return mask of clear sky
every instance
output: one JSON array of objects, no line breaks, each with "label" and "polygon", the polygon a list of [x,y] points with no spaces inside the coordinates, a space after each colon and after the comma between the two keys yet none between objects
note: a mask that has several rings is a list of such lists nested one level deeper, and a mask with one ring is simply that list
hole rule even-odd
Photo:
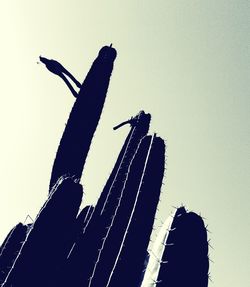
[{"label": "clear sky", "polygon": [[213,248],[210,253],[213,262],[210,269],[214,287],[250,286],[250,205],[249,178],[250,154],[250,91],[249,87],[250,57],[250,2],[241,0],[173,1],[91,1],[12,0],[1,2],[0,16],[1,42],[0,48],[1,58],[1,85],[0,126],[1,130],[0,155],[1,182],[0,203],[0,242],[15,224],[24,220],[27,214],[34,218],[46,198],[51,168],[58,144],[74,99],[61,80],[36,63],[40,55],[58,60],[82,82],[92,62],[102,46],[112,43],[118,53],[102,118],[93,142],[82,181],[85,191],[85,203],[95,202],[109,174],[129,128],[125,127],[115,132],[111,128],[134,115],[142,109],[152,114],[151,130],[166,140],[167,148],[167,166],[158,220],[163,220],[177,206],[183,203],[191,210],[201,213],[206,219]]}]

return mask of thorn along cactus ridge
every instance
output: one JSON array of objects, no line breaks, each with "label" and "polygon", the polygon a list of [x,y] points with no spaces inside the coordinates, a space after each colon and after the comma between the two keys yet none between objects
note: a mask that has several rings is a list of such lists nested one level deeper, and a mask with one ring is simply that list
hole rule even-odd
[{"label": "thorn along cactus ridge", "polygon": [[[58,286],[68,286],[68,284],[73,284],[73,286],[99,286],[101,281],[106,286],[118,286],[119,282],[123,282],[125,286],[132,283],[132,286],[137,286],[140,280],[142,271],[144,264],[147,247],[153,224],[153,221],[159,197],[164,168],[164,157],[165,147],[164,143],[160,138],[153,136],[147,136],[142,139],[129,168],[129,172],[125,171],[127,177],[123,180],[121,189],[111,194],[105,211],[101,215],[94,212],[93,216],[89,225],[82,237],[81,241],[76,245],[68,259],[68,263],[63,274],[65,276]],[[130,272],[129,278],[125,275],[126,271]],[[147,209],[146,215],[141,211]],[[133,272],[129,269],[133,266]],[[96,211],[98,209],[98,201]]]},{"label": "thorn along cactus ridge", "polygon": [[67,178],[58,181],[58,183],[53,189],[48,199],[40,211],[14,263],[10,272],[6,278],[3,286],[47,286],[48,280],[50,281],[62,261],[68,253],[73,243],[69,241],[72,239],[71,233],[74,232],[74,227],[78,210],[82,199],[82,188],[80,184],[76,184],[71,178]]},{"label": "thorn along cactus ridge", "polygon": [[4,281],[14,262],[14,261],[22,246],[22,245],[26,238],[28,230],[28,225],[24,225],[20,223],[13,228],[7,236],[3,243],[1,247],[0,256],[0,283],[1,285]]},{"label": "thorn along cactus ridge", "polygon": [[[208,252],[207,235],[202,218],[192,212],[187,212],[184,207],[177,209],[175,215],[165,223],[151,249],[149,244],[161,191],[165,161],[165,145],[163,140],[154,134],[148,135],[151,116],[143,111],[139,112],[136,116],[114,127],[114,131],[126,124],[130,124],[130,130],[111,173],[95,206],[86,206],[79,212],[83,193],[80,180],[90,145],[102,111],[116,54],[115,48],[105,46],[100,51],[82,85],[57,61],[39,57],[49,70],[63,79],[76,99],[71,112],[57,152],[52,171],[48,198],[31,226],[19,224],[9,233],[0,250],[0,287],[69,287],[151,287],[155,286],[178,287],[188,286],[197,287],[208,287]],[[74,90],[66,76],[80,88],[79,94]]]},{"label": "thorn along cactus ridge", "polygon": [[207,232],[202,219],[200,216],[193,212],[187,212],[184,207],[181,207],[176,210],[174,215],[169,217],[163,225],[157,238],[156,239],[152,249],[142,285],[142,287],[165,286],[171,287],[184,286],[204,287],[208,285],[208,267],[209,263],[208,254],[208,249]]}]

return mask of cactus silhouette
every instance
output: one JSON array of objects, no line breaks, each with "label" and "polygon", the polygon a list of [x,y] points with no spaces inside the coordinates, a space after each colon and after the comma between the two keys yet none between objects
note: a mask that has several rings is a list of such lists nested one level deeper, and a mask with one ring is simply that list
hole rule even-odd
[{"label": "cactus silhouette", "polygon": [[50,59],[50,60],[44,57],[40,56],[40,61],[45,64],[48,70],[53,73],[61,77],[68,87],[72,93],[74,97],[77,97],[77,93],[74,89],[70,82],[66,76],[68,76],[74,83],[78,88],[81,88],[81,85],[71,73],[67,70],[58,62],[54,60]]},{"label": "cactus silhouette", "polygon": [[66,126],[58,148],[52,171],[50,185],[50,190],[55,183],[60,177],[65,175],[70,176],[74,176],[77,178],[81,178],[82,173],[93,135],[96,129],[102,110],[106,96],[110,78],[113,67],[113,63],[116,57],[116,51],[111,47],[103,47],[100,51],[98,56],[94,62],[81,87],[72,109]]},{"label": "cactus silhouette", "polygon": [[[79,212],[83,194],[82,185],[79,183],[94,133],[100,118],[106,96],[116,54],[115,48],[105,46],[100,51],[82,85],[57,61],[40,57],[41,62],[45,64],[48,70],[62,78],[76,98],[57,151],[51,174],[48,198],[31,227],[19,224],[10,232],[0,249],[0,283],[2,287],[60,286],[85,287],[151,287],[156,286],[179,287],[185,286],[207,287],[208,259],[207,233],[202,220],[196,213],[186,212],[184,207],[179,208],[169,222],[165,223],[151,251],[149,244],[161,191],[165,161],[165,142],[155,134],[148,135],[151,115],[141,111],[135,116],[115,126],[114,131],[128,123],[131,127],[119,154],[116,162],[95,206],[86,206]],[[79,94],[74,90],[67,77],[80,89]]]},{"label": "cactus silhouette", "polygon": [[29,232],[27,237],[10,271],[3,284],[3,286],[47,286],[47,282],[50,281],[57,269],[60,262],[67,254],[72,244],[70,241],[72,231],[82,198],[82,189],[80,184],[76,184],[70,177],[63,180],[59,180],[57,185],[53,189],[48,199],[40,211],[32,227]]},{"label": "cactus silhouette", "polygon": [[[153,221],[159,197],[164,167],[164,143],[160,138],[153,136],[147,136],[142,139],[127,170],[121,167],[121,171],[126,176],[125,181],[122,175],[118,180],[117,185],[120,188],[109,195],[109,200],[103,213],[98,213],[104,200],[100,197],[88,227],[83,234],[81,240],[75,245],[73,250],[68,258],[69,259],[62,277],[63,279],[58,286],[65,286],[69,284],[76,286],[99,286],[101,281],[104,286],[117,286],[118,282],[123,279],[124,273],[119,270],[128,270],[131,266],[131,260],[133,256],[133,270],[134,274],[129,277],[130,284],[135,285],[139,282],[144,264],[147,247],[153,224]],[[145,216],[142,211],[147,207],[147,215]],[[130,161],[130,157],[126,157],[125,161]],[[107,193],[105,187],[103,193]],[[124,280],[124,286],[128,285]],[[135,251],[131,255],[131,250]]]},{"label": "cactus silhouette", "polygon": [[209,264],[208,255],[208,249],[207,232],[203,222],[202,218],[193,212],[187,212],[184,207],[179,207],[176,211],[174,215],[169,217],[164,224],[153,246],[142,286],[142,287],[163,286],[177,287],[178,286],[195,286],[204,287],[208,285],[208,268]]},{"label": "cactus silhouette", "polygon": [[0,271],[1,269],[0,278],[0,284],[3,283],[11,268],[22,246],[22,245],[26,238],[28,230],[28,225],[24,225],[21,223],[19,223],[11,230],[2,244],[1,248],[0,257]]}]

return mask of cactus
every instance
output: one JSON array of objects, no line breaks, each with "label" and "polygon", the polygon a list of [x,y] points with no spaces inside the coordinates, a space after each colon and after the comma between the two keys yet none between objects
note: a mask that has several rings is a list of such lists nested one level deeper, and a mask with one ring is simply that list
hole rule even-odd
[{"label": "cactus", "polygon": [[[165,223],[149,257],[149,243],[161,190],[165,160],[165,145],[163,140],[155,135],[148,135],[151,116],[142,111],[134,117],[114,127],[115,130],[126,124],[130,124],[131,128],[112,171],[95,206],[87,206],[79,212],[82,196],[82,186],[78,183],[82,173],[90,145],[102,111],[116,54],[115,50],[110,46],[101,49],[78,93],[76,93],[63,74],[68,76],[79,86],[78,81],[58,62],[39,57],[49,70],[62,78],[75,96],[76,100],[71,112],[56,155],[51,175],[49,196],[28,232],[27,236],[20,248],[11,268],[4,270],[9,264],[5,264],[0,270],[5,272],[2,287],[60,286],[85,287],[139,287],[150,287],[157,286],[180,287],[184,286],[207,287],[208,256],[207,234],[202,219],[194,213],[186,211],[184,207],[177,209],[175,216],[168,223],[170,227]],[[1,263],[4,258],[0,256]]]},{"label": "cactus", "polygon": [[[66,286],[69,284],[76,286],[99,286],[101,281],[104,286],[111,286],[116,285],[122,278],[123,273],[118,269],[129,269],[131,256],[137,258],[134,262],[134,276],[129,276],[129,281],[137,284],[140,279],[140,272],[142,271],[147,247],[152,228],[154,216],[159,198],[160,190],[164,167],[164,144],[161,139],[154,137],[147,136],[141,142],[136,153],[129,169],[129,174],[126,170],[127,177],[124,182],[118,182],[117,185],[123,184],[123,187],[116,191],[116,193],[110,195],[110,200],[103,214],[94,214],[87,229],[69,257],[68,263],[63,274],[67,275],[58,286]],[[117,258],[123,258],[123,266],[119,266]],[[138,251],[134,254],[130,253],[131,246]],[[146,217],[142,212],[147,207],[148,213]],[[98,201],[96,210],[100,210]],[[152,179],[152,174],[155,175]]]},{"label": "cactus", "polygon": [[0,284],[2,284],[3,283],[11,268],[22,246],[22,245],[26,238],[29,227],[28,225],[23,225],[22,223],[18,223],[9,233],[3,243],[1,247],[0,258],[0,271],[1,269],[0,278]]},{"label": "cactus", "polygon": [[104,104],[111,74],[113,67],[113,63],[116,57],[116,51],[111,47],[104,46],[100,51],[98,56],[94,62],[81,87],[72,109],[62,137],[60,142],[52,170],[49,191],[55,183],[60,177],[65,175],[70,176],[74,176],[77,178],[81,178],[82,173],[93,135],[96,129],[102,110]]},{"label": "cactus", "polygon": [[47,282],[53,278],[54,273],[61,261],[67,254],[72,244],[69,240],[71,237],[72,230],[82,198],[82,189],[80,185],[76,183],[70,178],[60,179],[55,186],[48,199],[38,214],[34,223],[28,234],[27,238],[24,243],[10,271],[3,284],[4,287],[12,286],[47,286]]},{"label": "cactus", "polygon": [[[109,260],[109,254],[114,251],[114,247],[117,243],[118,250],[107,281],[103,286],[119,286],[119,282],[122,282],[123,286],[138,286],[143,271],[145,258],[150,237],[153,225],[154,218],[159,198],[164,168],[164,159],[165,145],[161,138],[153,136],[151,137],[146,137],[141,144],[143,149],[143,144],[147,145],[145,159],[143,162],[142,174],[138,175],[139,162],[143,159],[143,155],[138,154],[135,158],[134,166],[131,169],[131,179],[129,175],[127,189],[124,193],[124,198],[118,211],[117,217],[114,223],[114,229],[107,243],[110,248],[106,251],[106,255],[99,266],[99,273],[96,274],[95,283],[93,286],[98,286],[100,273],[103,273],[103,266],[107,267]],[[122,235],[121,242],[117,240],[119,233]],[[134,195],[131,193],[134,188]],[[133,186],[137,183],[137,187]],[[134,167],[135,171],[132,170]]]},{"label": "cactus", "polygon": [[173,287],[184,286],[207,287],[208,283],[208,268],[209,264],[208,255],[208,250],[207,233],[202,218],[193,212],[186,212],[185,207],[181,207],[176,210],[175,215],[168,218],[162,227],[152,249],[147,269],[143,280],[142,287],[164,286]]},{"label": "cactus", "polygon": [[[95,211],[95,215],[103,214],[103,212],[108,212],[109,208],[107,207],[110,201],[111,193],[116,197],[116,193],[119,193],[127,176],[132,160],[137,149],[142,139],[148,132],[150,123],[151,116],[150,114],[146,114],[142,111],[128,122],[131,126],[131,129],[127,137],[110,176],[102,192]],[[114,201],[110,204],[113,205]],[[113,128],[117,130],[117,127]]]}]

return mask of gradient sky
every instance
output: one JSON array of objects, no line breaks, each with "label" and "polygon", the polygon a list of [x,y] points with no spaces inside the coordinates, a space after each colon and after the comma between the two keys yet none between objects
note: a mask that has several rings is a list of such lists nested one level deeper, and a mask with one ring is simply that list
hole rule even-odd
[{"label": "gradient sky", "polygon": [[155,132],[166,140],[167,148],[166,172],[157,224],[168,216],[175,206],[182,204],[205,217],[210,231],[209,235],[214,250],[210,249],[212,281],[209,286],[219,287],[238,286],[250,286],[250,205],[249,179],[250,153],[250,91],[249,87],[250,49],[250,1],[211,1],[87,1],[12,0],[1,2],[0,16],[1,42],[1,89],[0,122],[2,135],[0,145],[1,171],[0,214],[0,242],[9,230],[28,215],[34,218],[46,198],[51,168],[58,144],[74,99],[61,80],[47,71],[42,65],[36,63],[40,55],[58,60],[82,82],[101,46],[112,43],[118,53],[103,114],[91,148],[82,182],[85,190],[85,203],[95,202],[109,174],[129,128],[125,127],[115,132],[111,128],[134,115],[142,109],[152,114],[151,132]]}]

